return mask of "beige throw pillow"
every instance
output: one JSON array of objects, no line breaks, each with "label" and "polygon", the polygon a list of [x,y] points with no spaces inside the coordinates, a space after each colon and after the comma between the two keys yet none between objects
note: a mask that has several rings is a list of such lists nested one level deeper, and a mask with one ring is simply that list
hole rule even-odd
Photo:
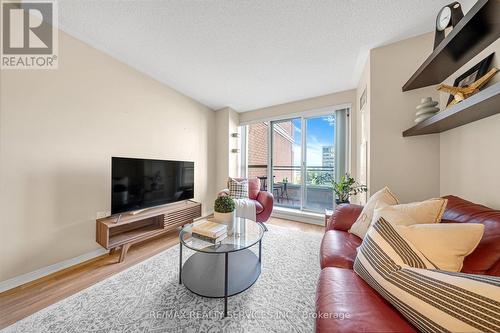
[{"label": "beige throw pillow", "polygon": [[464,223],[434,223],[432,224],[415,224],[410,226],[396,225],[395,227],[399,234],[414,245],[422,254],[440,270],[455,272],[459,272],[462,268],[465,257],[474,251],[481,239],[484,232],[484,225],[480,224]]},{"label": "beige throw pillow", "polygon": [[[393,225],[411,225],[419,223],[410,216],[406,213],[396,209],[389,209],[393,206],[387,206],[384,204],[382,208],[380,208],[381,204],[377,204],[373,216],[370,226],[373,226],[381,217],[388,222]],[[393,205],[398,206],[400,205]]]},{"label": "beige throw pillow", "polygon": [[360,215],[352,226],[349,230],[349,232],[356,235],[361,238],[364,238],[368,229],[370,226],[374,212],[375,206],[379,203],[384,203],[388,205],[394,205],[398,204],[398,200],[388,187],[383,188],[371,196],[368,201],[365,205]]},{"label": "beige throw pillow", "polygon": [[374,224],[380,217],[384,217],[387,221],[395,225],[403,225],[422,224],[439,223],[445,210],[447,202],[447,199],[439,198],[435,198],[424,201],[405,204],[393,205],[389,205],[383,202],[377,202],[371,223]]}]

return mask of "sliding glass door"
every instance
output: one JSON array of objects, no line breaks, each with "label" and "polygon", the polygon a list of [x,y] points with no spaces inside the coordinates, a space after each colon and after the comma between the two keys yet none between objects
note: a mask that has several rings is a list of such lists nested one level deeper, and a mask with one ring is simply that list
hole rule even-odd
[{"label": "sliding glass door", "polygon": [[301,208],[302,188],[302,136],[301,132],[302,122],[301,118],[292,118],[294,119],[275,121],[271,122],[272,148],[271,170],[273,182],[272,192],[274,196],[276,205],[289,208]]},{"label": "sliding glass door", "polygon": [[246,126],[245,136],[246,146],[244,150],[248,160],[247,173],[249,177],[260,177],[262,185],[261,189],[273,193],[275,206],[288,209],[317,212],[323,213],[325,209],[333,209],[334,198],[333,191],[333,181],[341,177],[346,172],[347,130],[347,109],[324,111],[316,114],[253,124]]},{"label": "sliding glass door", "polygon": [[335,114],[332,114],[324,116],[314,117],[304,119],[305,139],[305,161],[304,165],[305,171],[304,194],[303,209],[314,211],[323,211],[326,209],[332,209],[333,201],[332,182],[335,178],[335,134]]}]

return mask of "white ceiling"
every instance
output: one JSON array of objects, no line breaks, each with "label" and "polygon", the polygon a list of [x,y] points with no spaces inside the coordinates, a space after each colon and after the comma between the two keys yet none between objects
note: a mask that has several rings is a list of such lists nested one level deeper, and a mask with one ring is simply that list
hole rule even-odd
[{"label": "white ceiling", "polygon": [[[139,70],[214,109],[229,106],[240,112],[349,89],[356,87],[369,49],[433,30],[438,9],[453,1],[449,0],[206,0],[143,0],[129,1],[107,0],[59,0],[59,24],[61,29]],[[473,6],[474,0],[461,0],[465,12]]]}]

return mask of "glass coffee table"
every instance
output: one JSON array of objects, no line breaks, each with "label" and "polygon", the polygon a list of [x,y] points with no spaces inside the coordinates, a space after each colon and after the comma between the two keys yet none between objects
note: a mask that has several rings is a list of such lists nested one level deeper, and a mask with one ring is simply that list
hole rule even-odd
[{"label": "glass coffee table", "polygon": [[[264,233],[264,227],[259,223],[247,219],[237,218],[233,235],[229,235],[218,244],[214,244],[192,237],[192,224],[185,225],[180,231],[179,284],[183,284],[190,291],[200,296],[212,298],[224,298],[224,317],[227,317],[227,303],[228,297],[238,294],[252,286],[260,275],[261,269],[262,240]],[[197,252],[188,258],[183,265],[182,261],[182,251],[184,246]],[[258,256],[248,248],[258,244],[259,248]]]}]

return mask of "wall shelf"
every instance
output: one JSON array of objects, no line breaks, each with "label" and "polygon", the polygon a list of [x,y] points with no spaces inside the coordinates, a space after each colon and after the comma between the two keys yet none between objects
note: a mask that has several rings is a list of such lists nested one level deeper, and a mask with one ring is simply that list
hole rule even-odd
[{"label": "wall shelf", "polygon": [[459,22],[450,33],[438,46],[405,84],[401,89],[406,91],[440,83],[465,64],[489,45],[500,37],[500,0],[479,0],[463,18]]},{"label": "wall shelf", "polygon": [[440,133],[463,125],[469,123],[500,113],[500,81],[490,86],[461,102],[450,107],[419,123],[403,132],[403,136],[405,137],[429,134]]}]

